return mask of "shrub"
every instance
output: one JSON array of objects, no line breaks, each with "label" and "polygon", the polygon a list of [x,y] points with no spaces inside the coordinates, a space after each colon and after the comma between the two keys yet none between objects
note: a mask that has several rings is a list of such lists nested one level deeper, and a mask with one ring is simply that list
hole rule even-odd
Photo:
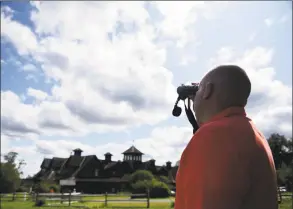
[{"label": "shrub", "polygon": [[20,186],[16,191],[17,192],[29,192],[30,190],[30,188],[24,186]]},{"label": "shrub", "polygon": [[45,205],[45,200],[39,200],[37,201],[36,201],[35,205],[36,207],[40,207]]},{"label": "shrub", "polygon": [[153,198],[160,198],[169,197],[170,195],[170,190],[168,186],[164,183],[159,181],[153,181],[153,184],[151,189],[150,190],[150,197]]},{"label": "shrub", "polygon": [[155,179],[151,179],[153,180],[148,180],[138,181],[134,184],[132,184],[134,194],[141,194],[146,193],[147,190],[151,191],[150,192],[150,197],[153,198],[157,198],[161,197],[161,198],[170,196],[170,190],[166,184]]},{"label": "shrub", "polygon": [[41,182],[38,188],[37,187],[37,192],[42,193],[49,193],[52,188],[54,191],[55,192],[59,192],[60,190],[60,186],[56,184],[52,183],[45,182]]},{"label": "shrub", "polygon": [[170,180],[165,176],[160,176],[159,175],[158,180],[166,184],[170,183]]},{"label": "shrub", "polygon": [[153,174],[149,171],[145,170],[139,170],[135,172],[131,175],[130,179],[132,180],[130,180],[132,184],[134,184],[139,181],[151,181],[153,178],[154,180],[154,178]]}]

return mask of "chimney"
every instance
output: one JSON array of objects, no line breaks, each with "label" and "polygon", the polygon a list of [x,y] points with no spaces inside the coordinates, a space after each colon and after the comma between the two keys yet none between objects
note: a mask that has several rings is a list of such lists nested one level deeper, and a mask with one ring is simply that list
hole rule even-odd
[{"label": "chimney", "polygon": [[153,166],[155,166],[155,160],[153,159],[150,160],[150,165]]},{"label": "chimney", "polygon": [[111,160],[112,154],[108,152],[103,156],[105,156],[105,160],[107,163],[111,162]]},{"label": "chimney", "polygon": [[78,148],[74,150],[73,149],[74,155],[75,156],[81,156],[81,153],[84,152],[80,149]]},{"label": "chimney", "polygon": [[167,169],[171,169],[172,165],[171,167],[171,162],[169,161],[165,163],[167,164],[166,165]]}]

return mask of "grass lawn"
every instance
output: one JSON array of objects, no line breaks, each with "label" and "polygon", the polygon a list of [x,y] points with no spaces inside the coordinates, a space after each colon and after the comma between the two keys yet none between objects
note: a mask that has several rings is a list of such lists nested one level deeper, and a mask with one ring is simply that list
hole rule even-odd
[{"label": "grass lawn", "polygon": [[[71,209],[80,207],[81,208],[93,209],[104,208],[136,209],[146,208],[146,202],[119,202],[117,203],[109,202],[107,207],[106,208],[103,202],[87,202],[85,203],[72,203],[72,207],[68,207],[68,204],[64,204],[64,206],[52,206],[38,207],[41,209]],[[1,209],[36,209],[36,207],[32,206],[35,204],[31,201],[1,201]],[[150,202],[150,209],[168,209],[172,208],[170,203],[175,198],[170,198],[170,202]],[[287,197],[288,198],[283,198],[282,203],[282,204],[279,205],[279,209],[292,209],[292,199]],[[54,204],[58,204],[61,202],[57,201],[55,202],[47,201],[47,205],[49,203]],[[122,196],[118,198],[117,198],[117,195],[115,199],[118,199],[129,198],[129,197]],[[102,196],[101,199],[95,197],[94,196],[94,200],[104,200]],[[113,198],[108,198],[111,199]]]},{"label": "grass lawn", "polygon": [[287,198],[282,200],[282,204],[279,205],[279,209],[292,209],[292,199],[291,198]]},{"label": "grass lawn", "polygon": [[[75,203],[77,204],[72,204],[72,207],[68,207],[67,205],[63,206],[51,206],[39,207],[37,208],[44,209],[66,209],[64,208],[71,209],[75,209],[79,207],[82,208],[96,209],[101,208],[106,208],[103,203],[85,203],[87,204]],[[32,206],[35,204],[32,202],[1,202],[1,209],[35,209],[36,207]],[[138,203],[135,202],[131,203],[109,203],[107,208],[111,208],[136,209],[146,208],[146,203]],[[158,208],[166,209],[170,209],[170,203],[165,202],[167,203],[151,203],[150,205],[150,209],[160,209]]]}]

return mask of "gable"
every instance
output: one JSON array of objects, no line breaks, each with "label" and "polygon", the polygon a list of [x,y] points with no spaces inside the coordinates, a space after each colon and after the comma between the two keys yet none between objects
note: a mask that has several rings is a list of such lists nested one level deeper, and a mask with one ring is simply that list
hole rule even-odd
[{"label": "gable", "polygon": [[44,159],[40,167],[42,168],[40,169],[49,169],[52,161],[52,159],[44,158]]},{"label": "gable", "polygon": [[68,159],[64,158],[53,157],[52,161],[51,162],[51,168],[54,170],[59,170],[63,164],[63,163]]}]

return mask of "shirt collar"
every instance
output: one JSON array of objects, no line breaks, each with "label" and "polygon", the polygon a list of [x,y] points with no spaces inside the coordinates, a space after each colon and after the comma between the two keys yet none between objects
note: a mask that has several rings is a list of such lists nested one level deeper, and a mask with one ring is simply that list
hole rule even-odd
[{"label": "shirt collar", "polygon": [[211,122],[221,119],[225,117],[229,117],[233,115],[240,115],[245,117],[246,115],[246,113],[244,107],[230,107],[226,109],[225,109],[211,118],[211,119],[201,125],[204,125]]}]

